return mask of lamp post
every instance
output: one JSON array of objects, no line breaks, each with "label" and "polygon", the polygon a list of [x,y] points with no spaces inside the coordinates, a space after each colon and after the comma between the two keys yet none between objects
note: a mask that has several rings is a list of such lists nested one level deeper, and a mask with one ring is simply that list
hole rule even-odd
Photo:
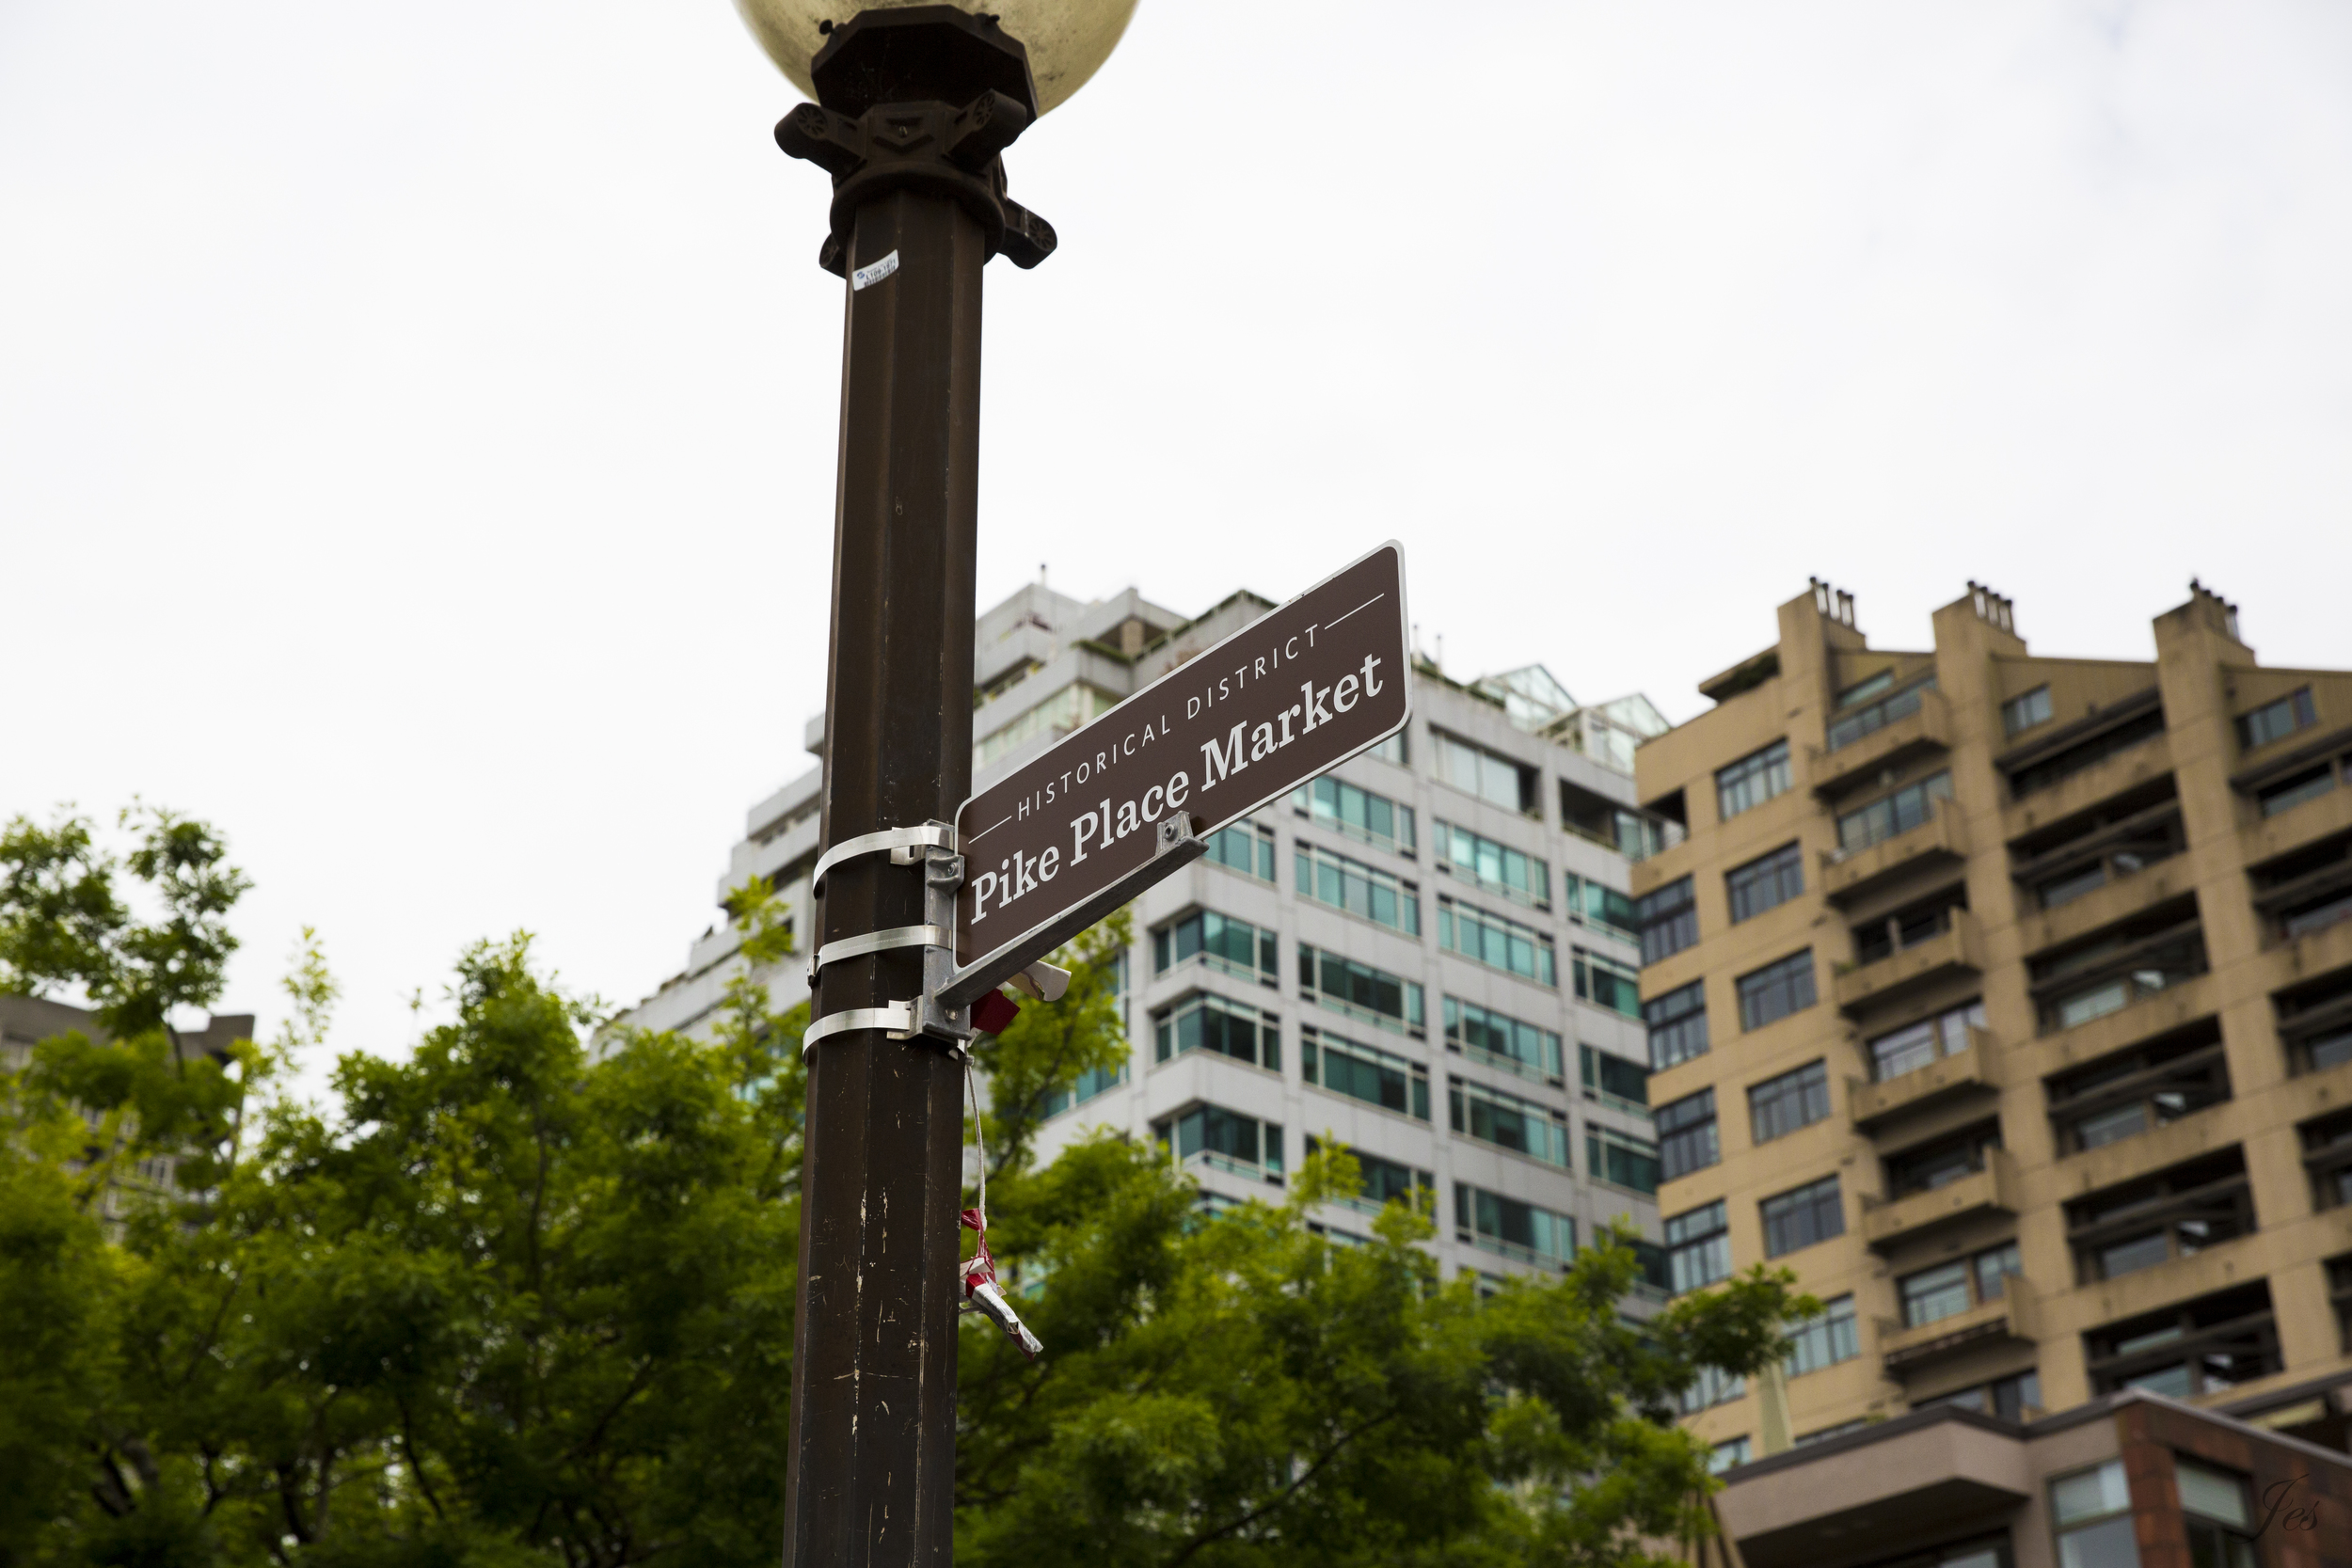
[{"label": "lamp post", "polygon": [[[777,124],[778,145],[829,172],[834,193],[818,262],[847,280],[831,612],[822,841],[829,853],[857,839],[951,820],[970,785],[982,266],[994,254],[1033,267],[1055,248],[1052,228],[1008,198],[1000,153],[1038,117],[1079,88],[1119,41],[1136,0],[990,0],[992,13],[884,0],[847,15],[827,0],[738,0],[754,35],[791,81],[813,98]],[[951,1561],[961,1148],[961,1064],[940,1039],[874,1026],[834,1031],[811,1052],[787,1498],[786,1568]],[[834,958],[825,946],[922,930],[937,904],[921,850],[820,861],[815,1017],[888,1007],[925,991],[926,948],[884,942]]]}]

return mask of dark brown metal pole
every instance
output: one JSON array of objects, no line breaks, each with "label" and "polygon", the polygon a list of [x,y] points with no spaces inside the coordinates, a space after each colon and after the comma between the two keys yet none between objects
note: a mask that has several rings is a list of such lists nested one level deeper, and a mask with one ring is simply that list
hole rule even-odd
[{"label": "dark brown metal pole", "polygon": [[[777,128],[781,145],[834,174],[836,195],[823,264],[848,275],[895,260],[895,270],[847,292],[827,707],[822,843],[952,819],[970,784],[982,266],[999,249],[1031,264],[1052,247],[1051,230],[1004,198],[999,151],[1029,120],[1026,57],[989,22],[943,8],[865,14],[837,30],[814,70],[823,105],[800,108]],[[963,1072],[949,1042],[859,1029],[826,1037],[811,1051],[787,1504],[786,1568],[951,1562]],[[869,854],[834,863],[824,877],[814,940],[821,943],[925,923],[924,867]],[[922,949],[904,947],[830,962],[818,978],[814,1017],[904,1002],[923,990]]]},{"label": "dark brown metal pole", "polygon": [[[970,781],[982,245],[981,228],[951,200],[900,189],[858,210],[850,253],[853,267],[898,253],[896,274],[849,296],[845,339],[823,830],[824,843],[953,816]],[[951,1556],[962,1069],[943,1046],[863,1030],[824,1040],[812,1054],[787,1499],[787,1563],[947,1563]],[[818,942],[922,923],[922,869],[869,855],[830,869]],[[827,965],[814,1012],[884,1006],[921,990],[920,950],[902,949]]]}]

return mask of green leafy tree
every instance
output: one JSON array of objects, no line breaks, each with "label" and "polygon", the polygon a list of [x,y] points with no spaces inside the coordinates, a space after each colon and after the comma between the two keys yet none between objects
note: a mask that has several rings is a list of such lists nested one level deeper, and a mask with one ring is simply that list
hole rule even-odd
[{"label": "green leafy tree", "polygon": [[[8,1089],[0,1166],[0,1307],[25,1329],[0,1339],[0,1564],[515,1568],[771,1563],[782,1531],[807,1009],[776,1010],[759,977],[793,951],[780,904],[758,884],[731,896],[744,958],[706,1040],[591,1028],[593,1009],[534,967],[526,937],[476,946],[458,964],[453,1015],[403,1061],[345,1054],[324,1108],[278,1093],[275,1074],[326,1036],[335,986],[313,936],[296,949],[286,1031],[225,1065],[181,1060],[170,1015],[214,999],[240,879],[202,826],[149,813],[139,853],[110,861],[83,822],[13,826],[0,844],[0,972],[14,990],[72,986],[108,1010],[105,1038],[46,1041]],[[1426,1216],[1391,1204],[1364,1245],[1342,1246],[1311,1228],[1323,1200],[1359,1188],[1343,1153],[1310,1159],[1280,1197],[1211,1218],[1164,1151],[1096,1134],[1039,1164],[1039,1129],[1086,1074],[1118,1071],[1129,1051],[1120,1024],[1123,914],[1071,946],[1071,992],[974,1048],[988,1091],[990,1236],[1048,1351],[1031,1365],[980,1318],[967,1319],[960,1354],[959,1548],[975,1562],[1124,1564],[1528,1563],[1628,1568],[1703,1522],[1704,1454],[1672,1421],[1673,1398],[1705,1365],[1752,1371],[1781,1352],[1780,1323],[1812,1306],[1761,1272],[1630,1324],[1618,1310],[1637,1266],[1610,1235],[1557,1280],[1479,1291],[1436,1276]],[[200,1184],[133,1210],[111,1244],[92,1208],[100,1164],[195,1147],[210,1161]]]},{"label": "green leafy tree", "polygon": [[1340,1245],[1311,1227],[1322,1202],[1359,1192],[1355,1162],[1340,1150],[1311,1157],[1279,1203],[1255,1203],[1211,1219],[1167,1152],[1106,1134],[1075,1144],[1041,1169],[1030,1164],[1040,1119],[1088,1069],[1115,1069],[1128,1055],[1115,1002],[1125,926],[1101,928],[1073,948],[1071,998],[1059,1008],[1035,1008],[975,1055],[991,1076],[992,1245],[1029,1298],[1022,1308],[1048,1348],[1036,1364],[972,1319],[960,1358],[959,1554],[970,1561],[1104,1568],[1387,1562],[1632,1565],[1705,1528],[1706,1451],[1674,1422],[1675,1397],[1708,1365],[1750,1373],[1785,1352],[1782,1323],[1815,1309],[1782,1275],[1759,1271],[1710,1292],[1681,1298],[1639,1325],[1619,1309],[1640,1275],[1629,1233],[1606,1233],[1558,1281],[1514,1283],[1483,1299],[1472,1279],[1438,1280],[1427,1216],[1391,1202],[1363,1245]]}]

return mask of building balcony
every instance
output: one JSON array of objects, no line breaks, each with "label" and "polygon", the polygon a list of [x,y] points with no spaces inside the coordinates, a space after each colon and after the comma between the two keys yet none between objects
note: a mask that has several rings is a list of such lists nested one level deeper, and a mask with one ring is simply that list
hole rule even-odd
[{"label": "building balcony", "polygon": [[1901,694],[1900,700],[1907,705],[1915,697],[1916,705],[1913,710],[1833,751],[1810,751],[1809,784],[1819,796],[1835,796],[1884,770],[1898,766],[1923,752],[1950,750],[1952,724],[1947,701],[1939,690],[1930,689]]},{"label": "building balcony", "polygon": [[1965,860],[1969,848],[1965,822],[1947,801],[1939,801],[1930,820],[1915,829],[1852,853],[1836,852],[1826,858],[1820,876],[1822,894],[1833,905],[1847,905],[1878,892],[1912,873],[1931,868],[1944,868]]},{"label": "building balcony", "polygon": [[1884,1003],[1963,973],[1979,973],[1984,968],[1982,937],[1973,914],[1964,909],[1952,911],[1951,925],[1941,933],[1872,962],[1839,971],[1833,978],[1833,995],[1839,1009],[1850,1015],[1862,1013]]},{"label": "building balcony", "polygon": [[2000,1085],[1995,1077],[1991,1040],[1984,1030],[1970,1027],[1967,1048],[1896,1078],[1880,1082],[1849,1080],[1849,1102],[1852,1123],[1858,1131],[1868,1132],[1914,1114],[1936,1108],[1971,1094],[1997,1093]]},{"label": "building balcony", "polygon": [[1877,1251],[1888,1251],[1942,1226],[1987,1214],[2017,1212],[2019,1184],[2013,1160],[2005,1149],[1987,1150],[1985,1167],[1943,1186],[1889,1200],[1864,1196],[1863,1231],[1866,1243]]},{"label": "building balcony", "polygon": [[2172,759],[2169,735],[2160,735],[2103,760],[2047,787],[2036,790],[2004,809],[2002,836],[2005,842],[2024,837],[2040,828],[2072,817],[2171,771]]},{"label": "building balcony", "polygon": [[2003,1296],[1979,1304],[1968,1310],[1912,1327],[1896,1319],[1879,1319],[1881,1354],[1888,1375],[1901,1379],[1933,1369],[1950,1358],[1998,1341],[2036,1341],[2041,1338],[2038,1305],[2022,1275],[2006,1275]]}]

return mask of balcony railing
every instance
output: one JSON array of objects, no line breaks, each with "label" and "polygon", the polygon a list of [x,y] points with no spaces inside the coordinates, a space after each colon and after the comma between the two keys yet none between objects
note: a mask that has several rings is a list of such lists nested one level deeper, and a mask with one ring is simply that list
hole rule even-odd
[{"label": "balcony railing", "polygon": [[1201,1150],[1184,1158],[1184,1165],[1216,1170],[1252,1180],[1261,1180],[1270,1185],[1280,1186],[1285,1183],[1281,1172],[1265,1169],[1263,1165],[1243,1161],[1213,1150]]},{"label": "balcony railing", "polygon": [[1927,821],[1908,831],[1852,851],[1839,850],[1827,853],[1820,875],[1822,894],[1833,904],[1848,904],[1892,883],[1895,879],[1923,867],[1941,866],[1965,858],[1969,850],[1964,820],[1947,800],[1937,800]]},{"label": "balcony railing", "polygon": [[1850,1080],[1849,1103],[1852,1121],[1857,1130],[1869,1132],[1898,1118],[1945,1104],[1971,1092],[1997,1092],[1999,1085],[1994,1075],[1994,1054],[1986,1032],[1970,1025],[1967,1047],[1890,1079],[1879,1081]]},{"label": "balcony railing", "polygon": [[1565,1086],[1564,1078],[1515,1056],[1488,1051],[1479,1047],[1463,1044],[1448,1047],[1471,1061],[1532,1081],[1556,1086]]},{"label": "balcony railing", "polygon": [[1889,1199],[1863,1196],[1863,1231],[1867,1243],[1883,1252],[1937,1227],[1990,1212],[2014,1212],[2018,1204],[2018,1185],[2013,1158],[2003,1148],[1987,1149],[1983,1167],[1942,1186]]},{"label": "balcony railing", "polygon": [[1569,1266],[1566,1261],[1530,1247],[1476,1232],[1457,1232],[1457,1236],[1468,1241],[1474,1247],[1518,1262],[1565,1273]]},{"label": "balcony railing", "polygon": [[1913,1326],[1898,1319],[1879,1319],[1879,1344],[1887,1372],[1899,1378],[1938,1365],[1949,1358],[1969,1353],[1998,1339],[2033,1341],[2041,1338],[2037,1302],[2022,1275],[2003,1275],[2003,1294],[1979,1303],[1966,1310]]},{"label": "balcony railing", "polygon": [[1951,724],[1948,705],[1941,692],[1924,686],[1899,694],[1872,706],[1883,711],[1891,705],[1900,705],[1902,712],[1879,714],[1882,723],[1855,734],[1851,726],[1873,709],[1865,709],[1839,721],[1832,728],[1830,745],[1811,753],[1810,784],[1817,794],[1835,795],[1919,752],[1950,749]]},{"label": "balcony railing", "polygon": [[1943,932],[1868,963],[1842,970],[1833,976],[1833,992],[1840,1009],[1852,1014],[1963,971],[1981,971],[1984,966],[1982,940],[1972,911],[1958,908],[1951,912],[1949,927]]}]

